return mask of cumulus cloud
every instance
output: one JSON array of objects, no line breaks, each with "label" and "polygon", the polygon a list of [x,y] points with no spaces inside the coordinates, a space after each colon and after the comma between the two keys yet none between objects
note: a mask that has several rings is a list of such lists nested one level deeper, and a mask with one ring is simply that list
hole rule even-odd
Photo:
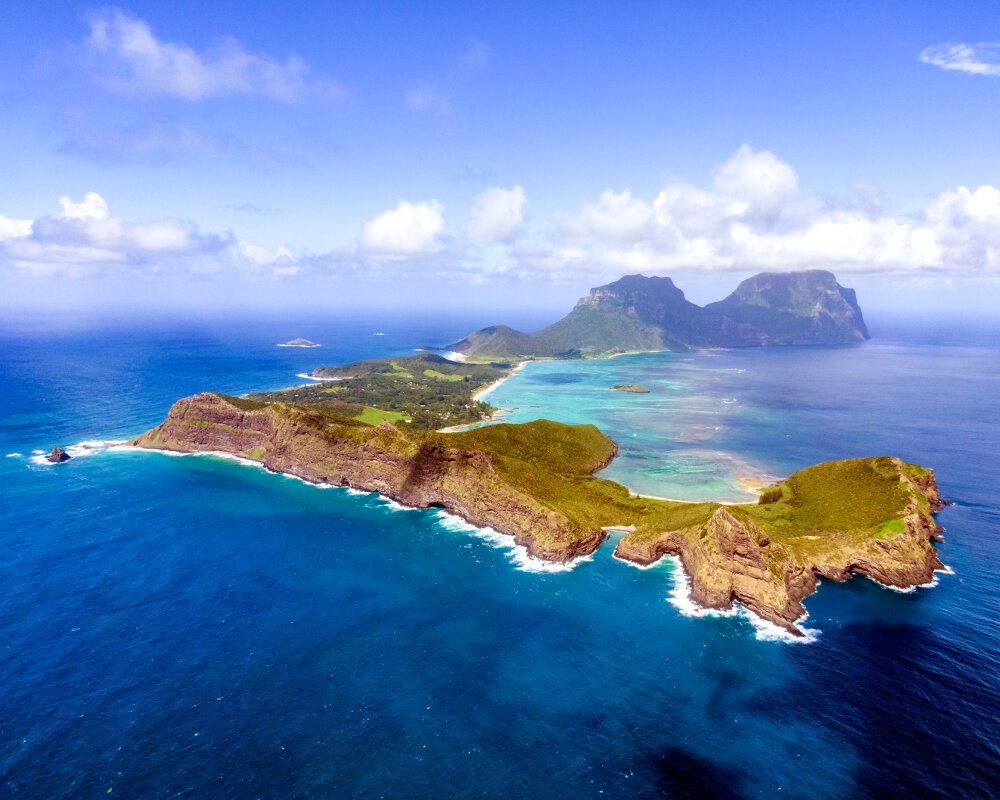
[{"label": "cumulus cloud", "polygon": [[285,102],[294,102],[308,95],[333,95],[342,91],[332,82],[312,78],[304,61],[293,54],[282,62],[268,55],[249,52],[234,37],[221,38],[202,54],[185,44],[159,40],[146,22],[116,9],[106,9],[90,19],[90,34],[84,45],[102,82],[112,91],[132,95],[162,94],[193,101],[228,95],[258,95]]},{"label": "cumulus cloud", "polygon": [[33,221],[29,219],[14,219],[8,218],[0,214],[0,243],[7,240],[23,238],[31,234],[33,225]]},{"label": "cumulus cloud", "polygon": [[561,275],[576,271],[607,275],[623,271],[663,271],[688,268],[789,270],[822,267],[843,271],[887,273],[947,272],[951,274],[1000,274],[1000,190],[992,186],[944,191],[924,210],[906,219],[897,219],[871,204],[861,203],[856,207],[831,207],[799,195],[797,172],[773,154],[744,145],[718,169],[709,191],[677,180],[670,183],[650,202],[627,191],[605,190],[595,203],[588,203],[562,226],[561,242],[519,242],[514,251],[520,266]]},{"label": "cumulus cloud", "polygon": [[475,198],[464,229],[449,234],[444,206],[438,200],[404,201],[362,223],[359,238],[319,253],[264,247],[229,235],[203,233],[194,224],[177,219],[129,220],[116,216],[100,193],[89,192],[81,198],[60,197],[58,212],[35,219],[0,215],[0,265],[30,271],[86,275],[99,271],[147,273],[217,271],[232,267],[240,278],[330,276],[405,276],[415,266],[421,277],[462,277],[469,281],[494,280],[501,273],[513,279],[544,275],[555,279],[610,278],[629,272],[668,273],[677,270],[789,270],[825,268],[844,273],[890,274],[912,279],[930,276],[1000,278],[1000,187],[958,187],[941,192],[924,208],[900,217],[860,197],[859,202],[831,205],[801,196],[795,171],[771,153],[742,147],[716,171],[704,188],[674,179],[650,198],[626,190],[604,190],[594,201],[583,203],[575,215],[527,221],[524,188],[488,187]]},{"label": "cumulus cloud", "polygon": [[255,268],[268,270],[274,275],[280,277],[287,277],[297,275],[302,269],[293,255],[287,248],[280,246],[272,250],[240,240],[237,243],[237,250],[247,264]]},{"label": "cumulus cloud", "polygon": [[513,239],[519,225],[524,221],[527,200],[524,190],[519,184],[510,189],[491,187],[480,194],[477,198],[469,220],[465,228],[465,234],[469,239],[479,242],[494,242],[509,241]]},{"label": "cumulus cloud", "polygon": [[645,237],[654,214],[651,204],[644,200],[632,197],[629,189],[616,194],[612,189],[606,189],[595,203],[587,203],[582,210],[568,225],[572,235],[584,240],[605,238],[613,240],[640,239]]},{"label": "cumulus cloud", "polygon": [[59,217],[64,219],[85,220],[106,220],[110,214],[105,199],[95,192],[88,192],[80,203],[75,203],[67,196],[59,197],[59,203],[63,210]]},{"label": "cumulus cloud", "polygon": [[968,74],[1000,77],[1000,42],[984,42],[969,44],[960,42],[940,44],[927,47],[920,54],[920,61],[946,70],[963,72]]},{"label": "cumulus cloud", "polygon": [[756,151],[745,143],[720,168],[714,180],[716,191],[725,196],[748,204],[745,211],[769,218],[779,213],[794,200],[798,192],[797,175],[792,168],[769,151]]},{"label": "cumulus cloud", "polygon": [[439,251],[442,247],[439,237],[445,231],[444,206],[435,200],[412,203],[401,200],[394,209],[388,210],[365,223],[361,240],[362,250],[368,254],[393,258],[421,255]]},{"label": "cumulus cloud", "polygon": [[175,259],[183,259],[190,263],[202,257],[216,257],[229,245],[226,237],[201,234],[194,226],[176,219],[145,221],[128,221],[112,216],[104,197],[89,191],[79,203],[66,196],[59,198],[62,212],[34,220],[8,220],[0,216],[0,262],[24,269],[48,272],[64,270],[79,271],[110,266],[124,267],[133,266],[158,267]]}]

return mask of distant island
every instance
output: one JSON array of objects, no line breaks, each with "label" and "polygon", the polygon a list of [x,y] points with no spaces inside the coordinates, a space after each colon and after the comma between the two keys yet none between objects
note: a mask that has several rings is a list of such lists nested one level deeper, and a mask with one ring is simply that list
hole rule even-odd
[{"label": "distant island", "polygon": [[[797,636],[804,598],[816,590],[817,576],[842,581],[855,572],[901,590],[928,583],[942,566],[933,544],[941,531],[932,516],[943,506],[932,470],[888,456],[827,462],[805,469],[762,491],[757,502],[744,504],[692,503],[638,496],[619,484],[594,476],[617,456],[617,444],[592,425],[569,425],[548,421],[467,428],[497,412],[481,399],[485,391],[513,373],[524,360],[556,356],[576,358],[669,347],[841,343],[868,338],[853,291],[841,287],[829,272],[816,271],[786,275],[759,275],[746,281],[726,300],[701,308],[687,302],[668,278],[629,277],[591,291],[565,319],[533,335],[500,328],[482,330],[449,347],[470,357],[460,363],[432,353],[368,360],[315,369],[310,375],[321,383],[236,398],[212,392],[177,401],[162,424],[129,442],[131,446],[187,453],[218,452],[235,455],[311,482],[376,492],[412,507],[445,509],[473,524],[509,534],[535,558],[563,562],[593,553],[611,533],[622,534],[614,555],[643,566],[670,554],[679,558],[691,580],[692,599],[708,608],[730,608],[734,601]],[[649,390],[637,384],[618,384],[613,390],[641,393]],[[301,338],[287,346],[314,346]]]},{"label": "distant island", "polygon": [[278,344],[279,347],[288,347],[311,348],[320,346],[320,345],[307,339],[299,337],[284,343]]},{"label": "distant island", "polygon": [[682,350],[697,347],[734,347],[786,345],[849,344],[870,338],[853,290],[841,286],[831,272],[820,270],[785,273],[762,273],[745,280],[724,300],[701,307],[687,300],[670,278],[633,275],[591,290],[566,317],[530,335],[501,324],[484,328],[444,348],[478,360],[536,358],[582,358],[637,351]]},{"label": "distant island", "polygon": [[650,393],[649,389],[643,386],[636,384],[619,384],[611,387],[612,390],[633,393]]}]

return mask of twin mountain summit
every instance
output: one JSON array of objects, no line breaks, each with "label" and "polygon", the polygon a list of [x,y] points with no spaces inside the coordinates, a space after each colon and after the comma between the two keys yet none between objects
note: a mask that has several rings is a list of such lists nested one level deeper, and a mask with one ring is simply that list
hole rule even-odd
[{"label": "twin mountain summit", "polygon": [[519,358],[542,357],[577,358],[629,351],[676,350],[697,347],[738,347],[772,345],[849,344],[870,338],[854,290],[841,286],[833,274],[823,269],[788,273],[761,273],[743,281],[727,298],[701,307],[689,301],[670,278],[631,275],[590,291],[563,319],[530,335],[501,324],[484,328],[445,348],[472,358]]}]

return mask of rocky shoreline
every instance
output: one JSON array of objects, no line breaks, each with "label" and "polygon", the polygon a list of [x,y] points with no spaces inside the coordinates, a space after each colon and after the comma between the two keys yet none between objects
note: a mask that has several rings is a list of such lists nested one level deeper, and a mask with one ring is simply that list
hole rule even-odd
[{"label": "rocky shoreline", "polygon": [[[626,488],[591,476],[617,456],[617,446],[589,425],[588,442],[600,444],[582,470],[559,478],[580,492],[571,502],[557,503],[541,485],[542,472],[517,478],[536,454],[497,450],[492,442],[507,431],[531,426],[493,426],[464,434],[413,434],[386,422],[374,427],[331,417],[313,409],[284,404],[258,403],[207,393],[177,401],[162,424],[129,442],[129,446],[186,453],[215,452],[238,456],[312,483],[336,485],[380,494],[403,505],[418,508],[442,508],[473,525],[509,535],[534,558],[565,563],[594,553],[608,536],[605,528],[627,531],[614,550],[617,557],[643,566],[670,554],[678,557],[691,581],[691,599],[704,608],[729,609],[735,602],[795,635],[802,635],[795,623],[806,613],[801,601],[815,591],[820,577],[840,582],[860,573],[890,587],[905,589],[930,583],[936,570],[944,569],[933,545],[941,530],[931,515],[943,507],[932,471],[889,458],[871,459],[871,480],[892,488],[905,501],[886,522],[888,534],[860,535],[852,528],[826,536],[788,534],[781,506],[689,504],[632,497]],[[785,482],[795,503],[809,504],[809,469]],[[542,422],[559,430],[558,453],[567,453],[582,434],[575,427]],[[811,470],[846,464],[865,477],[868,463],[828,462]],[[603,492],[610,501],[598,497],[580,516],[578,507],[591,493]],[[560,468],[557,462],[541,465],[545,476]]]}]

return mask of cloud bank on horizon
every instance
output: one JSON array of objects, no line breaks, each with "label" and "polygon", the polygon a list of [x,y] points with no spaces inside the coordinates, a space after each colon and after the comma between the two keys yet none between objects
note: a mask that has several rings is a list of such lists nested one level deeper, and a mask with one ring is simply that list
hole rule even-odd
[{"label": "cloud bank on horizon", "polygon": [[796,171],[772,152],[743,145],[720,166],[708,188],[670,180],[654,198],[637,197],[629,189],[608,189],[575,211],[526,224],[529,199],[523,186],[487,188],[474,199],[471,209],[459,209],[460,222],[449,230],[447,208],[436,199],[405,200],[367,220],[359,220],[359,235],[338,249],[323,253],[300,252],[291,242],[272,251],[224,232],[203,233],[195,223],[172,219],[137,221],[112,216],[104,197],[91,191],[79,202],[61,196],[62,211],[33,220],[0,214],[0,262],[11,269],[82,276],[110,269],[205,272],[234,267],[289,277],[312,271],[350,275],[373,270],[386,274],[406,266],[424,273],[482,278],[502,274],[515,278],[617,275],[626,272],[685,270],[787,270],[819,268],[858,273],[935,273],[979,277],[1000,274],[1000,189],[990,185],[945,189],[914,217],[902,220],[872,205],[834,205],[801,194]]}]

